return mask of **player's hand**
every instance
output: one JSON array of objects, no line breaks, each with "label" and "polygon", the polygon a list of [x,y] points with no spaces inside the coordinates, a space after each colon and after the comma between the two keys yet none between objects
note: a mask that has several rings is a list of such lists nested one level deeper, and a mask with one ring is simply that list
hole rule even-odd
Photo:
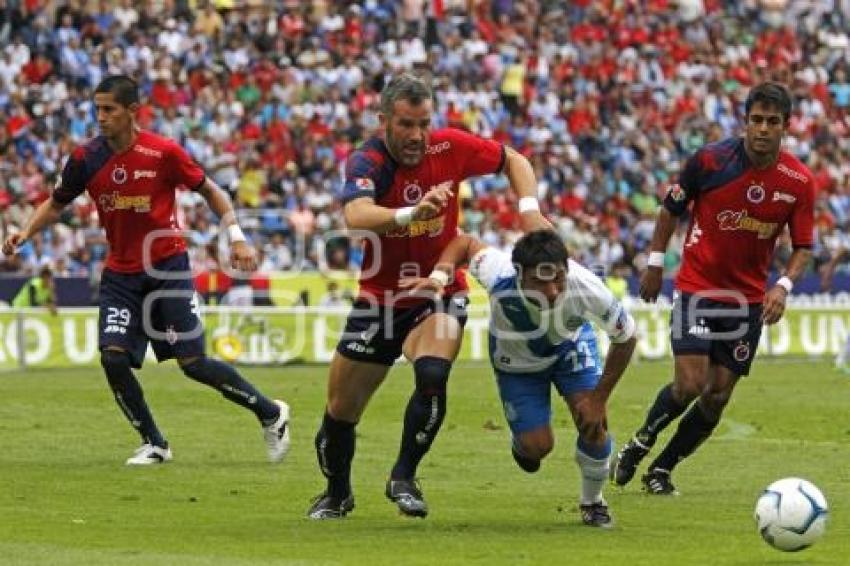
[{"label": "player's hand", "polygon": [[787,295],[787,291],[781,286],[776,285],[766,293],[761,316],[762,322],[767,325],[772,325],[779,321],[784,313]]},{"label": "player's hand", "polygon": [[407,295],[411,296],[428,297],[437,297],[441,295],[444,287],[441,281],[428,277],[409,277],[407,278],[402,278],[399,283],[399,288],[407,291]]},{"label": "player's hand", "polygon": [[659,267],[648,267],[641,276],[639,292],[640,297],[645,301],[650,302],[655,302],[661,290],[663,279],[663,269]]},{"label": "player's hand", "polygon": [[12,256],[16,253],[18,248],[25,243],[26,240],[21,233],[15,233],[8,236],[3,244],[2,250],[4,255],[8,256]]},{"label": "player's hand", "polygon": [[246,272],[250,272],[256,270],[257,266],[257,255],[255,249],[244,241],[231,242],[231,266],[235,269]]},{"label": "player's hand", "polygon": [[526,233],[538,230],[554,230],[554,226],[546,219],[540,211],[534,210],[530,210],[520,214],[520,227],[523,233]]},{"label": "player's hand", "polygon": [[445,207],[454,196],[453,191],[447,187],[439,187],[428,192],[415,207],[412,216],[414,220],[428,220],[436,217],[440,215]]}]

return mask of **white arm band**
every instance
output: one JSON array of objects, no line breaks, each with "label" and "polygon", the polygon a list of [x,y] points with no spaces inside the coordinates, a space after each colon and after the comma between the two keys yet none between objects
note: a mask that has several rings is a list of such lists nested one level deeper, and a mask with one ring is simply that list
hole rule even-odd
[{"label": "white arm band", "polygon": [[792,280],[786,276],[783,276],[776,281],[776,285],[785,288],[786,292],[790,294],[793,288],[794,284]]},{"label": "white arm band", "polygon": [[440,286],[445,286],[449,283],[450,275],[444,271],[436,269],[434,269],[428,277],[437,281],[442,285]]},{"label": "white arm band", "polygon": [[540,209],[538,201],[535,197],[526,196],[519,199],[519,205],[518,203],[519,212],[523,213],[531,211],[539,211]]},{"label": "white arm band", "polygon": [[413,218],[414,207],[404,207],[396,210],[394,219],[398,226],[407,226],[412,222]]},{"label": "white arm band", "polygon": [[647,265],[651,267],[664,267],[665,253],[663,252],[651,251],[647,261]]},{"label": "white arm band", "polygon": [[240,242],[246,241],[246,238],[239,225],[234,223],[228,226],[228,232],[229,238],[231,243]]}]

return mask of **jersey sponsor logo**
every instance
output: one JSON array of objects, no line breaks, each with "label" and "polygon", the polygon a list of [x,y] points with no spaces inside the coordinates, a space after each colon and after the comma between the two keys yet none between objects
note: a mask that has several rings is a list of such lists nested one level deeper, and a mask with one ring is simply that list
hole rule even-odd
[{"label": "jersey sponsor logo", "polygon": [[448,141],[444,141],[437,144],[432,145],[428,145],[425,150],[425,155],[434,155],[442,153],[451,149],[451,143]]},{"label": "jersey sponsor logo", "polygon": [[779,191],[775,191],[772,198],[772,202],[786,202],[792,204],[796,202],[796,197],[793,195]]},{"label": "jersey sponsor logo", "polygon": [[413,181],[405,186],[403,190],[403,197],[405,201],[408,205],[412,205],[417,203],[421,200],[423,192],[422,188],[418,183],[418,181]]},{"label": "jersey sponsor logo", "polygon": [[443,217],[438,217],[429,220],[415,221],[407,226],[398,228],[394,231],[386,233],[384,237],[391,238],[398,238],[423,236],[436,237],[443,233],[445,222]]},{"label": "jersey sponsor logo", "polygon": [[111,174],[111,178],[114,184],[124,184],[128,179],[128,173],[126,169],[123,164],[114,166]]},{"label": "jersey sponsor logo", "polygon": [[794,170],[782,163],[778,163],[777,166],[777,170],[787,176],[800,181],[804,183],[808,183],[808,178],[800,172]]},{"label": "jersey sponsor logo", "polygon": [[720,230],[732,231],[743,230],[757,233],[759,239],[767,239],[773,236],[776,232],[778,227],[777,223],[764,222],[755,218],[749,217],[746,210],[736,211],[728,210],[724,210],[717,215]]},{"label": "jersey sponsor logo", "polygon": [[135,170],[133,174],[133,180],[137,180],[141,178],[147,178],[151,179],[156,178],[158,172],[151,170]]},{"label": "jersey sponsor logo", "polygon": [[139,145],[135,145],[133,150],[146,156],[158,158],[162,158],[162,152],[145,146]]},{"label": "jersey sponsor logo", "polygon": [[136,196],[130,195],[122,195],[117,192],[101,194],[98,199],[98,203],[104,212],[110,212],[118,210],[132,210],[138,213],[146,213],[151,211],[151,199],[150,195],[140,195]]},{"label": "jersey sponsor logo", "polygon": [[375,191],[375,184],[373,180],[368,178],[356,178],[355,181],[355,185],[358,191]]},{"label": "jersey sponsor logo", "polygon": [[749,201],[754,204],[759,204],[764,201],[766,194],[764,187],[760,185],[754,184],[747,188],[746,196]]},{"label": "jersey sponsor logo", "polygon": [[675,202],[681,202],[686,201],[687,195],[684,189],[678,184],[674,184],[669,187],[667,193],[670,198]]}]

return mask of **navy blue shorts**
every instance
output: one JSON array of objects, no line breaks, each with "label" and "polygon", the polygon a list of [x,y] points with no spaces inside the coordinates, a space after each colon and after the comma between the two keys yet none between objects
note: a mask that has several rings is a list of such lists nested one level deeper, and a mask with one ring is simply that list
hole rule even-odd
[{"label": "navy blue shorts", "polygon": [[101,280],[99,298],[99,350],[113,345],[129,352],[133,367],[141,368],[150,341],[157,359],[161,361],[172,358],[196,357],[204,354],[205,348],[203,325],[198,313],[198,306],[187,254],[182,253],[164,259],[154,264],[154,269],[163,273],[122,273],[105,269]]},{"label": "navy blue shorts", "polygon": [[347,358],[357,361],[369,362],[389,366],[401,355],[404,341],[413,329],[430,315],[439,312],[444,312],[456,318],[462,327],[466,324],[468,299],[464,294],[443,299],[438,302],[426,301],[419,305],[408,308],[396,308],[374,304],[362,299],[355,301],[349,314],[343,334],[337,346],[337,352]]},{"label": "navy blue shorts", "polygon": [[739,306],[722,303],[703,297],[682,292],[675,297],[670,321],[672,350],[675,355],[687,355],[692,354],[709,356],[710,360],[727,368],[738,376],[748,375],[752,363],[759,343],[762,329],[761,315],[763,305],[753,304]]}]

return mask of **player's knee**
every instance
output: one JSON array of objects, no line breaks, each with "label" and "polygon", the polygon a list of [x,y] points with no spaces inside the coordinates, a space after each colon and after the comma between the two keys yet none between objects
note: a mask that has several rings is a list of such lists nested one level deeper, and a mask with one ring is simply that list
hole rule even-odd
[{"label": "player's knee", "polygon": [[120,389],[126,384],[128,377],[132,376],[132,372],[131,361],[128,353],[123,350],[103,349],[101,353],[100,361],[110,385],[113,389]]},{"label": "player's knee", "polygon": [[731,397],[732,392],[732,388],[709,388],[702,393],[700,397],[700,404],[707,416],[719,419],[723,411],[727,405]]},{"label": "player's knee", "polygon": [[446,395],[447,382],[451,368],[451,362],[443,358],[428,356],[424,356],[417,359],[414,363],[414,367],[416,390],[419,394],[429,397],[436,397],[444,399]]},{"label": "player's knee", "polygon": [[702,391],[703,378],[695,373],[686,371],[677,376],[672,385],[671,390],[671,394],[675,402],[680,405],[687,405],[700,395]]},{"label": "player's knee", "polygon": [[221,379],[218,373],[214,371],[212,360],[203,355],[197,357],[177,360],[185,376],[201,383],[215,387],[219,387]]},{"label": "player's knee", "polygon": [[537,460],[541,460],[554,450],[554,436],[548,427],[543,427],[545,428],[518,435],[517,441],[520,449],[523,455],[529,458]]}]

